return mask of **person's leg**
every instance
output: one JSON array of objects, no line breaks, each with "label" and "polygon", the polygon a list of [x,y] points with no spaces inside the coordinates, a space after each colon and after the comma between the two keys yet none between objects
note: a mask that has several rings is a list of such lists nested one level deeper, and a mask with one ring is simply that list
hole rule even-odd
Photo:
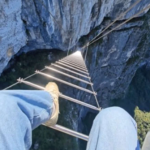
[{"label": "person's leg", "polygon": [[117,107],[112,107],[104,109],[103,109],[97,116],[94,121],[90,134],[89,139],[87,146],[87,150],[139,150],[140,148],[138,142],[137,133],[137,129],[135,121],[132,118],[126,111],[121,108]]},{"label": "person's leg", "polygon": [[51,95],[48,92],[44,91],[35,91],[15,90],[11,90],[9,91],[1,91],[0,94],[0,150],[27,150],[30,148],[32,139],[32,130],[49,119],[51,117],[53,106],[53,99]]},{"label": "person's leg", "polygon": [[143,144],[142,150],[150,150],[150,130],[147,134]]}]

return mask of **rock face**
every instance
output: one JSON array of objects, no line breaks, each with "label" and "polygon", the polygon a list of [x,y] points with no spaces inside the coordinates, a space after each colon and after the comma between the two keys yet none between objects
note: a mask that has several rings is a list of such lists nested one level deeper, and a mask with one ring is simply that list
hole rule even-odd
[{"label": "rock face", "polygon": [[130,84],[125,96],[121,99],[116,100],[116,104],[124,108],[133,116],[134,116],[134,112],[135,108],[136,107],[138,106],[140,110],[147,112],[149,112],[150,110],[150,108],[148,107],[150,104],[150,98],[149,100],[150,94],[150,55],[149,51],[146,55],[146,58],[140,66],[136,72],[136,73]]},{"label": "rock face", "polygon": [[[96,91],[98,92],[99,98],[103,107],[108,106],[107,100],[108,101],[119,98],[123,97],[139,65],[142,61],[142,59],[144,59],[146,53],[149,48],[150,45],[149,40],[150,34],[146,31],[150,30],[149,21],[149,14],[145,17],[141,18],[140,23],[143,19],[143,25],[139,26],[136,25],[129,28],[123,28],[110,34],[110,35],[106,37],[100,42],[98,42],[90,47],[89,48],[89,53],[87,59],[87,63],[89,67],[92,76]],[[133,25],[135,22],[139,25],[139,21],[133,21]],[[131,21],[130,24],[132,24]]]},{"label": "rock face", "polygon": [[[121,1],[115,0],[110,1],[104,0],[105,1],[97,0],[92,0],[88,1],[84,0],[78,1],[76,0],[64,1],[38,0],[32,0],[30,1],[26,0],[4,1],[0,0],[1,13],[0,11],[1,18],[0,23],[0,40],[1,44],[0,46],[1,50],[0,57],[1,63],[0,74],[6,66],[11,57],[15,54],[21,49],[23,51],[29,51],[37,49],[51,49],[53,48],[65,50],[74,46],[78,47],[78,40],[83,36],[89,34],[90,31],[101,24],[106,18],[110,18],[109,22],[115,18],[122,12],[129,8],[133,4],[134,0]],[[120,19],[126,19],[146,6],[147,6],[148,0],[140,3],[130,11],[129,11],[125,17]],[[132,25],[128,25],[129,28]],[[98,29],[97,33],[100,31]],[[105,25],[101,26],[104,27]]]},{"label": "rock face", "polygon": [[[98,94],[99,103],[100,102],[102,107],[107,107],[111,105],[115,99],[120,99],[124,96],[131,81],[134,76],[136,71],[140,64],[144,61],[146,52],[149,50],[150,45],[149,40],[150,34],[147,32],[150,28],[149,24],[150,20],[149,21],[150,11],[144,16],[136,19],[127,24],[123,27],[107,36],[89,47],[88,51],[87,60],[87,65],[91,74],[94,84],[95,89]],[[87,99],[85,96],[85,98],[88,102],[90,98]],[[92,34],[87,36],[91,38]],[[118,23],[114,24],[118,26]],[[105,23],[105,20],[102,22]],[[108,22],[108,18],[106,21]],[[88,37],[83,37],[86,38]]]},{"label": "rock face", "polygon": [[[110,1],[106,0],[100,1],[102,0],[89,0],[91,1],[81,0],[79,1],[75,0],[65,1],[67,0],[62,1],[54,0],[56,1],[48,0],[33,0],[29,1],[27,0],[23,0],[22,13],[22,19],[24,22],[26,28],[26,32],[28,37],[28,41],[27,45],[23,48],[24,51],[28,51],[36,49],[48,49],[55,48],[65,50],[72,47],[77,45],[78,41],[83,35],[87,35],[90,31],[96,27],[101,24],[105,17],[111,18],[111,20],[115,19],[118,15],[126,10],[133,4],[134,0],[128,0],[125,2],[122,0],[112,0]],[[130,11],[129,11],[125,17],[120,19],[126,19],[130,17],[146,6],[147,6],[148,0],[144,0],[146,1],[140,3]]]},{"label": "rock face", "polygon": [[[149,57],[149,49],[150,43],[149,41],[150,35],[148,31],[150,30],[150,11],[145,15],[138,18],[128,23],[123,27],[107,36],[89,47],[86,62],[92,78],[92,82],[94,83],[94,88],[98,94],[98,98],[100,105],[104,108],[111,106],[117,105],[124,107],[132,115],[136,104],[140,105],[144,111],[149,109],[145,106],[149,104],[149,99],[148,101],[149,93],[149,88],[148,84],[149,82],[149,78],[146,79],[149,73],[148,67]],[[98,113],[93,111],[85,108],[80,108],[79,121],[79,128],[77,129],[84,131],[85,129],[89,129],[89,125],[87,120],[85,121],[86,118],[89,118],[89,113],[94,117],[93,113],[97,114]],[[91,104],[96,105],[95,100],[92,96],[83,93],[79,93],[78,98],[82,97],[84,101]],[[109,17],[103,21],[103,25],[109,22]],[[91,38],[94,33],[91,32],[91,35],[88,35],[88,37],[84,37],[83,41],[87,38]],[[143,67],[136,73],[137,69],[142,65],[143,66],[143,62],[146,69]],[[88,130],[84,133],[88,134]],[[141,90],[140,85],[143,85]],[[117,23],[114,25],[118,25],[118,21]],[[145,104],[142,104],[144,100]],[[91,119],[88,120],[91,121]]]},{"label": "rock face", "polygon": [[8,0],[0,0],[0,74],[1,74],[3,70],[7,65],[9,61],[13,56],[15,54],[26,44],[26,38],[25,29],[23,23],[21,19],[21,10],[22,4],[20,0],[18,1]]}]

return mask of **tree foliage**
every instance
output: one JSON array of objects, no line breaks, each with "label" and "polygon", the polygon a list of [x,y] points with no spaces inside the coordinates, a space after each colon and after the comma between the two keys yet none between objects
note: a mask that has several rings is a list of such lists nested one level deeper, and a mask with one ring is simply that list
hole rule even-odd
[{"label": "tree foliage", "polygon": [[135,110],[135,115],[134,117],[137,123],[138,133],[138,137],[140,142],[141,148],[142,146],[147,133],[150,129],[150,112],[147,112],[141,111],[137,106]]}]

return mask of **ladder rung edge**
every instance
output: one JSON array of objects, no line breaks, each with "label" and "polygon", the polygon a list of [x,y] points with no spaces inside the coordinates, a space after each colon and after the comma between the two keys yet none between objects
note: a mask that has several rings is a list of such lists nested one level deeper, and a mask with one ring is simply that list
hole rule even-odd
[{"label": "ladder rung edge", "polygon": [[89,90],[76,85],[68,82],[55,77],[51,75],[49,75],[45,73],[43,73],[39,71],[35,71],[36,73],[44,76],[55,80],[57,81],[65,84],[73,87],[81,90],[89,93],[94,95],[98,95],[94,92]]},{"label": "ladder rung edge", "polygon": [[60,93],[59,95],[60,97],[73,102],[81,105],[92,109],[95,110],[100,111],[100,109],[96,107],[86,103],[78,100],[70,97],[62,94]]},{"label": "ladder rung edge", "polygon": [[[97,110],[99,111],[100,110],[96,107],[86,103],[78,100],[70,97],[62,94],[60,92],[59,95],[60,97],[73,102],[84,106],[92,109]],[[45,90],[45,87],[40,86],[31,82],[23,80],[24,79],[19,78],[18,81],[18,82],[23,83],[25,84],[33,87],[41,90]]]},{"label": "ladder rung edge", "polygon": [[42,125],[49,127],[53,129],[67,134],[78,138],[83,140],[88,141],[89,137],[88,136],[78,132],[72,130],[57,124],[53,126],[48,126],[44,124]]},{"label": "ladder rung edge", "polygon": [[59,73],[63,75],[77,80],[83,82],[87,84],[93,85],[93,84],[87,81],[73,76],[58,70],[47,66],[45,68],[53,71]]},{"label": "ladder rung edge", "polygon": [[64,70],[75,74],[83,77],[88,79],[92,79],[91,78],[87,76],[82,74],[69,69],[63,67],[58,64],[54,64],[52,63],[51,65],[59,68]]},{"label": "ladder rung edge", "polygon": [[85,64],[84,63],[84,62],[78,60],[68,59],[62,59],[60,60],[65,61],[73,63],[80,65],[81,65],[86,68],[87,68]]},{"label": "ladder rung edge", "polygon": [[77,71],[83,73],[87,75],[89,75],[89,73],[83,71],[72,67],[59,62],[55,62],[58,64],[62,65],[66,67]]},{"label": "ladder rung edge", "polygon": [[72,67],[74,67],[83,71],[88,72],[88,70],[84,68],[83,68],[80,66],[79,66],[69,63],[59,60],[58,62],[63,63]]},{"label": "ladder rung edge", "polygon": [[64,60],[59,60],[59,61],[64,63],[73,65],[79,67],[81,67],[81,69],[84,69],[88,71],[87,68],[86,68],[79,64],[71,62]]}]

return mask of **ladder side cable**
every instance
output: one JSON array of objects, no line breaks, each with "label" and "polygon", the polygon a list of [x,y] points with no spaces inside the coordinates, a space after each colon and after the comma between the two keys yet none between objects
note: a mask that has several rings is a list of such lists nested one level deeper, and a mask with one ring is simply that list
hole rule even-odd
[{"label": "ladder side cable", "polygon": [[139,0],[137,1],[132,5],[124,12],[122,13],[111,23],[103,30],[101,31],[103,32],[101,32],[91,40],[95,40],[98,36],[99,38],[99,34],[100,35],[103,33],[110,27],[115,23],[117,22],[115,21],[117,21],[123,17],[135,6],[143,0]]},{"label": "ladder side cable", "polygon": [[[94,95],[95,100],[98,107],[98,108],[102,109],[101,108],[100,106],[96,95]],[[91,85],[91,88],[94,93],[95,91],[93,85]],[[91,78],[89,78],[89,82],[92,83],[91,80]],[[88,48],[87,46],[86,57],[87,55],[88,49]],[[84,62],[86,67],[86,62],[85,64],[86,58],[85,56],[85,61]],[[83,57],[82,58],[83,60]],[[88,76],[89,76],[89,75],[88,74]]]},{"label": "ladder side cable", "polygon": [[122,23],[117,26],[111,30],[107,32],[103,35],[93,41],[91,41],[89,45],[90,45],[96,42],[100,39],[107,35],[113,31],[117,29],[128,22],[134,18],[138,17],[138,16],[148,9],[150,8],[150,5],[148,6],[140,11],[140,12],[137,13]]},{"label": "ladder side cable", "polygon": [[[104,33],[107,29],[109,29],[109,27],[110,27],[117,22],[116,21],[117,21],[126,15],[132,8],[135,7],[137,4],[140,3],[142,0],[138,0],[138,1],[136,1],[135,3],[133,3],[133,5],[132,5],[126,11],[120,14],[112,23],[109,24],[105,29],[102,30],[102,31],[92,39],[91,41],[86,44],[85,44],[86,45],[81,48],[81,50],[87,47],[87,45],[89,45],[89,43],[91,43],[90,45],[96,42],[92,42],[93,41],[95,40],[97,41],[96,38],[98,38],[101,34]],[[92,43],[91,42],[92,42]]]},{"label": "ladder side cable", "polygon": [[[15,86],[21,82],[17,82],[13,84],[1,90],[7,90]],[[38,73],[34,73],[30,75],[23,79],[26,80],[36,75]],[[44,68],[40,70],[41,72],[45,70],[47,68]]]},{"label": "ladder side cable", "polygon": [[[150,9],[150,3],[148,6],[143,9],[139,12],[134,15],[122,23],[117,26],[111,30],[107,32],[103,35],[98,38],[97,37],[94,41],[93,39],[80,49],[81,50],[82,50],[87,47],[87,44],[89,46],[93,44],[102,38],[109,34],[113,31],[117,29],[131,20],[137,17],[145,11],[149,9]],[[101,33],[98,35],[99,36]]]}]

